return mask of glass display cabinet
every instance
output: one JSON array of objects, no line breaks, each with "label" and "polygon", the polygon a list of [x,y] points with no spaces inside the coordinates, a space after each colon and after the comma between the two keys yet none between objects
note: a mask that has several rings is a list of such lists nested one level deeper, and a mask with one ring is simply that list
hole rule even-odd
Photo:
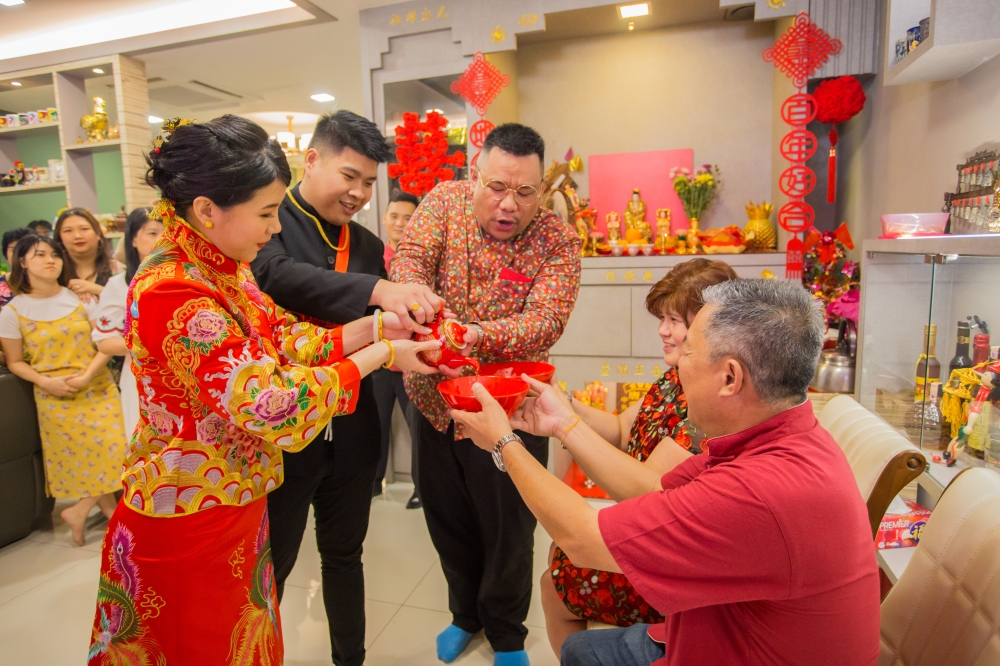
[{"label": "glass display cabinet", "polygon": [[[946,485],[963,469],[973,464],[1000,470],[1000,403],[983,407],[983,423],[974,443],[949,468],[944,454],[955,430],[947,417],[960,418],[971,388],[973,397],[978,386],[971,368],[977,362],[996,356],[1000,338],[1000,236],[951,236],[865,241],[863,245],[860,329],[861,337],[857,358],[856,400],[904,434],[912,443],[924,451],[929,463],[927,472],[920,479],[920,502],[932,508]],[[960,369],[949,384],[952,369]]]}]

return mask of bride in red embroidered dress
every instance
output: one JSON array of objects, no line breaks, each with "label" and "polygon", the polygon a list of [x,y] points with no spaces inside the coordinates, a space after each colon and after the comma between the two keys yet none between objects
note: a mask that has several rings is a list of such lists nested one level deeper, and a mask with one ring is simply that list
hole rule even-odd
[{"label": "bride in red embroidered dress", "polygon": [[125,335],[140,393],[140,420],[123,468],[124,495],[105,533],[96,613],[88,664],[280,666],[284,656],[270,553],[265,494],[282,483],[281,449],[300,450],[332,418],[354,410],[360,378],[385,365],[426,373],[437,372],[416,359],[417,352],[435,348],[436,342],[415,343],[395,315],[383,312],[336,328],[323,328],[283,311],[259,290],[247,265],[281,227],[276,215],[291,174],[281,148],[256,123],[226,115],[206,123],[168,122],[163,129],[172,132],[148,156],[147,182],[160,190],[163,198],[157,209],[165,225],[164,235],[136,273],[128,295]]}]

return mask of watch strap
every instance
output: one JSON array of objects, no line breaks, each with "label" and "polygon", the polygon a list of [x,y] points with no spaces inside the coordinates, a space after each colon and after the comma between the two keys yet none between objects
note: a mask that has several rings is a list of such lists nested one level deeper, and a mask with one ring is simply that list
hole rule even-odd
[{"label": "watch strap", "polygon": [[502,453],[504,447],[512,441],[520,441],[523,445],[523,441],[517,434],[511,433],[501,438],[494,447],[492,454],[495,463],[499,470],[505,473],[507,472],[506,468],[503,462]]}]

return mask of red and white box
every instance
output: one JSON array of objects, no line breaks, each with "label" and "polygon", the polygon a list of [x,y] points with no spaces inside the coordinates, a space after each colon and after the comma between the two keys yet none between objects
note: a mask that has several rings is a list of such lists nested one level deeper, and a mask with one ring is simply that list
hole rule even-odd
[{"label": "red and white box", "polygon": [[881,550],[916,546],[919,541],[922,530],[931,514],[931,511],[911,500],[906,500],[896,497],[890,505],[880,524],[875,540],[877,549]]}]

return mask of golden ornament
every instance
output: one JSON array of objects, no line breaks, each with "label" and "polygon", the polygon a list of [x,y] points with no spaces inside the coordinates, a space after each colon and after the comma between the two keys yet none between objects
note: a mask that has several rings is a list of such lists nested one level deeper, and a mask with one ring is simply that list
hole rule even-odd
[{"label": "golden ornament", "polygon": [[757,206],[751,201],[746,207],[748,221],[744,228],[744,235],[749,236],[752,232],[753,236],[747,243],[747,252],[763,252],[774,251],[777,246],[777,231],[769,219],[773,206],[765,202]]}]

